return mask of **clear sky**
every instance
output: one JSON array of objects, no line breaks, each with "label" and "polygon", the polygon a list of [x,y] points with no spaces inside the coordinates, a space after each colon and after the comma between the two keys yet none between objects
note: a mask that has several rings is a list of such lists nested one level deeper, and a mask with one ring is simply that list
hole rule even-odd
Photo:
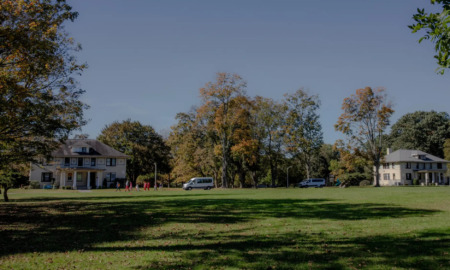
[{"label": "clear sky", "polygon": [[367,87],[385,87],[396,111],[392,118],[392,124],[405,114],[419,110],[449,111],[450,95],[450,70],[443,76],[436,74],[433,46],[429,41],[418,45],[419,34],[412,34],[407,26],[413,22],[412,17],[418,7],[430,8],[429,0],[382,0],[372,1],[350,0],[292,0],[223,0],[181,1],[121,0],[68,0],[74,9],[80,13],[76,22],[67,24],[66,30],[84,47],[78,55],[80,62],[86,62],[90,66],[79,79],[82,88],[87,91],[82,100],[92,107],[85,114],[90,121],[81,131],[96,139],[105,125],[130,118],[152,126],[158,132],[168,131],[175,122],[177,112],[187,112],[191,107],[200,103],[199,90],[207,81],[214,81],[216,72],[227,72],[240,74],[248,83],[248,96],[262,96],[281,101],[284,93],[292,93],[302,87],[312,94],[318,94],[322,103],[320,114],[325,143],[332,143],[343,136],[334,130],[343,99],[354,93],[356,89]]}]

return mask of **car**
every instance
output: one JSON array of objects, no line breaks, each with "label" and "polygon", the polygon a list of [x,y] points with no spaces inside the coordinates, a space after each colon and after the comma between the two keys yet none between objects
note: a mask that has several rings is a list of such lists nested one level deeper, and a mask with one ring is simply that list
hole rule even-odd
[{"label": "car", "polygon": [[191,179],[186,183],[182,185],[184,190],[201,189],[209,190],[214,187],[214,182],[212,177],[195,177]]},{"label": "car", "polygon": [[318,188],[319,187],[324,187],[326,184],[326,180],[322,178],[310,178],[304,180],[298,184],[298,187],[303,188],[314,187]]}]

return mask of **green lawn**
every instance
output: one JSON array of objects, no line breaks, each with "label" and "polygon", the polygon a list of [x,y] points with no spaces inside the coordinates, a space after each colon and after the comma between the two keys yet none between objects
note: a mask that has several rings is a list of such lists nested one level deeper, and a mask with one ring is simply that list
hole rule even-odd
[{"label": "green lawn", "polygon": [[450,187],[435,187],[353,188],[228,190],[194,191],[170,190],[125,193],[106,190],[88,192],[49,190],[10,190],[10,203],[0,203],[0,269],[7,269],[174,269],[450,269]]}]

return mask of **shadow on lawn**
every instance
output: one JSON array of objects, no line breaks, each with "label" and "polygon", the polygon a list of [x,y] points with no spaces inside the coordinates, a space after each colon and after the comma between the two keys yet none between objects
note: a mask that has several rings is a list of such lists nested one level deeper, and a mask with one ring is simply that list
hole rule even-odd
[{"label": "shadow on lawn", "polygon": [[[192,269],[196,267],[200,269],[220,268],[273,269],[344,269],[378,268],[387,269],[393,268],[410,269],[449,269],[450,265],[448,254],[450,247],[450,233],[447,229],[438,231],[424,231],[412,237],[402,236],[384,236],[357,238],[334,239],[326,237],[317,237],[305,234],[289,234],[273,235],[266,237],[260,235],[254,236],[243,236],[242,234],[228,235],[210,244],[204,244],[198,245],[194,242],[187,245],[155,246],[151,249],[162,252],[173,252],[180,255],[177,260],[169,261],[164,259],[149,261],[148,264],[135,267],[135,269]],[[106,248],[97,249],[104,252],[115,250]],[[145,250],[145,248],[130,248],[131,251]]]},{"label": "shadow on lawn", "polygon": [[[170,199],[159,201],[151,197],[112,197],[120,200],[107,202],[101,201],[106,197],[98,197],[99,202],[89,201],[66,200],[60,197],[59,201],[47,202],[0,204],[0,230],[2,237],[2,244],[0,248],[0,257],[28,252],[62,252],[76,250],[93,250],[114,251],[132,249],[122,246],[116,248],[95,248],[95,244],[135,240],[141,239],[140,230],[170,223],[237,224],[259,219],[274,218],[353,220],[414,217],[434,214],[439,211],[406,208],[381,204],[360,204],[334,203],[330,200],[318,199],[303,200],[299,199],[196,199]],[[339,270],[338,257],[356,256],[354,262],[366,260],[361,254],[367,251],[367,255],[390,258],[396,256],[411,256],[434,253],[442,244],[448,250],[448,244],[435,238],[442,238],[442,232],[419,239],[385,237],[362,239],[347,239],[330,243],[330,247],[318,254],[313,254],[304,247],[322,248],[324,237],[301,234],[293,235],[271,235],[267,238],[260,236],[247,236],[236,233],[222,237],[211,233],[209,241],[220,239],[220,243],[213,243],[200,246],[194,245],[149,246],[137,248],[143,250],[182,251],[186,257],[183,261],[203,263],[206,267],[223,266],[234,267],[240,260],[257,265],[261,258],[268,263],[277,263],[282,268],[290,268],[297,263],[313,261],[318,264],[322,261],[331,261],[325,265]],[[160,267],[175,268],[182,266],[169,263]],[[164,237],[171,239],[184,236],[170,234]],[[153,262],[140,268],[154,268]],[[289,246],[288,252],[276,251]],[[217,254],[228,254],[229,260]],[[423,265],[428,266],[429,262],[424,258]],[[414,267],[407,262],[407,268]],[[449,238],[447,233],[443,239]],[[297,246],[300,251],[294,251]],[[441,263],[439,260],[433,264]]]}]

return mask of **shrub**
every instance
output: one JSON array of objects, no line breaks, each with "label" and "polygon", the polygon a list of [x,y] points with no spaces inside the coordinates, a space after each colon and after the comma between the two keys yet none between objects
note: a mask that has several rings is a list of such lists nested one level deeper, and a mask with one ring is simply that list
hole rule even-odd
[{"label": "shrub", "polygon": [[29,188],[32,189],[39,189],[40,187],[40,183],[37,181],[30,181],[30,183]]},{"label": "shrub", "polygon": [[62,189],[65,190],[71,190],[72,188],[72,186],[63,186]]},{"label": "shrub", "polygon": [[362,180],[359,184],[359,186],[363,187],[364,186],[370,186],[371,184],[372,183],[368,180]]}]

